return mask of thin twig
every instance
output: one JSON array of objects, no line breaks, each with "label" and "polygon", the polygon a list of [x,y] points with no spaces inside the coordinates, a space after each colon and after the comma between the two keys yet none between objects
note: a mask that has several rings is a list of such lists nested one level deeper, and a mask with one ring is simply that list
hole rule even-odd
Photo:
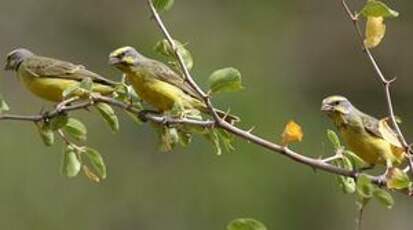
[{"label": "thin twig", "polygon": [[[193,79],[178,50],[174,40],[168,31],[157,11],[152,1],[153,0],[148,0],[148,4],[152,13],[152,15],[161,31],[164,36],[174,51],[182,71],[185,76],[185,78],[194,90],[196,90],[199,95],[201,95],[211,112],[216,123],[216,127],[223,129],[233,134],[238,137],[270,150],[270,151],[279,153],[297,162],[307,165],[314,169],[318,169],[338,175],[341,175],[357,179],[359,175],[357,172],[343,169],[327,163],[322,160],[310,158],[296,152],[286,147],[281,146],[272,142],[257,136],[245,130],[239,128],[234,125],[228,123],[217,115],[209,96],[201,89]],[[381,185],[386,182],[380,177],[372,177],[371,178],[374,183]]]},{"label": "thin twig", "polygon": [[397,136],[399,140],[406,152],[409,164],[411,174],[413,177],[413,162],[412,151],[411,147],[406,140],[397,121],[394,111],[394,107],[393,105],[390,87],[395,82],[396,78],[388,80],[384,75],[375,58],[368,47],[364,44],[364,40],[363,35],[361,31],[358,19],[358,15],[354,14],[350,9],[346,1],[347,0],[342,0],[342,4],[347,14],[352,21],[355,28],[357,34],[359,38],[363,49],[374,69],[378,77],[382,84],[383,84],[384,88],[389,115],[392,125],[396,132]]},{"label": "thin twig", "polygon": [[169,118],[165,119],[165,116],[159,114],[153,113],[147,113],[138,109],[127,104],[106,96],[95,95],[93,98],[87,101],[82,101],[77,103],[70,106],[64,106],[55,109],[49,112],[37,115],[31,115],[23,116],[25,115],[5,114],[0,114],[0,120],[20,121],[37,122],[49,119],[53,119],[62,113],[67,112],[84,109],[89,107],[98,102],[103,102],[135,114],[138,116],[142,116],[146,119],[158,123],[164,123],[166,119],[168,125],[177,125],[182,124],[200,126],[207,128],[215,127],[215,122],[211,120],[199,120],[184,118],[179,119],[175,118]]},{"label": "thin twig", "polygon": [[168,42],[174,52],[174,53],[186,80],[191,87],[202,97],[204,101],[212,115],[212,116],[217,123],[222,123],[226,121],[220,117],[217,113],[212,103],[208,94],[203,91],[193,79],[188,69],[185,64],[183,57],[180,53],[175,41],[170,34],[157,11],[154,5],[152,0],[148,0],[148,4],[156,23]]},{"label": "thin twig", "polygon": [[66,146],[72,145],[71,144],[70,140],[66,137],[63,131],[59,129],[60,130],[57,130],[58,135],[59,135],[64,142]]},{"label": "thin twig", "polygon": [[358,211],[359,211],[358,214],[356,221],[356,230],[362,230],[363,217],[365,206],[367,204],[360,204],[361,206]]},{"label": "thin twig", "polygon": [[[239,128],[234,125],[228,123],[217,115],[208,95],[204,93],[200,87],[196,84],[185,65],[182,58],[177,49],[174,41],[166,29],[151,0],[148,0],[151,9],[158,25],[161,29],[167,40],[174,49],[176,55],[186,79],[191,86],[202,96],[211,112],[214,120],[197,120],[185,118],[179,118],[169,117],[165,115],[143,111],[128,104],[106,96],[96,95],[87,100],[77,102],[71,105],[64,105],[49,112],[39,115],[25,116],[9,114],[0,114],[0,120],[11,120],[37,122],[53,118],[58,116],[62,113],[85,109],[99,102],[102,102],[132,113],[147,120],[164,125],[192,125],[207,128],[220,128],[240,138],[269,150],[287,157],[295,161],[313,168],[328,172],[336,175],[340,175],[357,179],[359,175],[359,172],[344,169],[325,162],[321,159],[315,159],[296,152],[288,148],[274,143],[251,133],[250,130],[244,130]],[[378,185],[382,185],[386,183],[385,179],[379,176],[369,176],[372,181]]]},{"label": "thin twig", "polygon": [[[139,109],[132,107],[128,104],[106,96],[95,95],[94,97],[87,101],[82,101],[70,106],[63,106],[58,112],[57,108],[45,114],[24,116],[20,115],[4,114],[0,115],[0,120],[10,120],[23,121],[38,122],[47,119],[52,119],[58,116],[62,113],[72,111],[84,109],[96,103],[103,102],[135,114],[138,116],[142,116],[147,120],[157,123],[167,125],[192,125],[207,128],[212,128],[218,125],[214,120],[197,120],[186,118],[176,118],[154,113],[148,113]],[[219,127],[237,136],[268,149],[272,151],[278,152],[296,161],[307,165],[312,168],[319,169],[336,174],[356,178],[358,173],[343,169],[324,162],[319,159],[314,159],[295,152],[289,148],[278,145],[234,126],[226,122],[219,125]],[[373,179],[379,184],[379,178]]]}]

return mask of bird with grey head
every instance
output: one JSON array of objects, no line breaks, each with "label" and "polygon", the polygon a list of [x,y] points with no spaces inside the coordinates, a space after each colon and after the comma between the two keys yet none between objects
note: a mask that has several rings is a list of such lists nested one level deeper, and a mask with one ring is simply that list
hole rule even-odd
[{"label": "bird with grey head", "polygon": [[335,124],[337,127],[346,126],[350,124],[357,125],[353,127],[359,127],[362,122],[362,117],[371,117],[368,115],[363,113],[353,106],[349,100],[343,96],[333,95],[323,99],[321,107],[321,111],[325,113]]},{"label": "bird with grey head", "polygon": [[127,71],[130,67],[138,65],[140,61],[145,59],[145,57],[141,54],[134,48],[129,46],[125,46],[127,47],[120,48],[110,53],[109,58],[109,64],[123,71]]},{"label": "bird with grey head", "polygon": [[341,96],[329,96],[322,101],[321,110],[327,114],[339,131],[349,150],[355,153],[370,165],[381,164],[385,164],[387,169],[391,168],[395,164],[401,164],[405,158],[405,150],[399,139],[397,134],[387,122],[387,118],[382,119],[380,120],[362,112],[352,105],[349,100]]},{"label": "bird with grey head", "polygon": [[342,96],[338,96],[334,95],[335,96],[330,96],[323,99],[322,103],[321,110],[329,115],[331,115],[334,113],[349,114],[353,107],[352,105],[347,98],[346,98]]},{"label": "bird with grey head", "polygon": [[6,70],[17,71],[23,61],[28,58],[34,56],[34,52],[33,54],[30,50],[23,48],[19,48],[12,51],[7,55],[6,62],[4,68]]}]

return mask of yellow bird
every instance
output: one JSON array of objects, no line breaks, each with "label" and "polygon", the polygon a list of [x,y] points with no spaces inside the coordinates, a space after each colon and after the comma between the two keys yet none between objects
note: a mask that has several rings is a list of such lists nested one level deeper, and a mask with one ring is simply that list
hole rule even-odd
[{"label": "yellow bird", "polygon": [[386,119],[379,120],[360,111],[351,104],[349,100],[341,96],[331,96],[323,99],[321,110],[327,114],[339,131],[348,148],[356,154],[363,160],[371,165],[382,164],[386,164],[387,168],[392,167],[394,163],[399,164],[405,159],[405,151],[396,134],[388,125]]},{"label": "yellow bird", "polygon": [[[156,108],[161,112],[169,111],[176,107],[183,109],[196,109],[209,114],[207,107],[200,96],[186,81],[170,68],[166,65],[156,60],[150,59],[137,52],[133,47],[123,47],[112,52],[109,57],[109,63],[123,72],[141,99]],[[232,115],[229,115],[222,111],[216,110],[219,116],[224,117],[228,122],[237,121],[240,119]]]},{"label": "yellow bird", "polygon": [[[92,91],[105,95],[113,93],[113,87],[116,83],[106,79],[86,69],[80,65],[75,65],[69,62],[68,62],[46,57],[38,56],[26,49],[20,48],[12,51],[8,54],[5,66],[5,70],[15,71],[19,80],[25,85],[27,89],[37,96],[43,99],[54,102],[59,102],[63,100],[63,92],[67,89],[75,87],[85,78],[90,78],[93,82]],[[79,92],[74,96],[83,96],[81,92]]]}]

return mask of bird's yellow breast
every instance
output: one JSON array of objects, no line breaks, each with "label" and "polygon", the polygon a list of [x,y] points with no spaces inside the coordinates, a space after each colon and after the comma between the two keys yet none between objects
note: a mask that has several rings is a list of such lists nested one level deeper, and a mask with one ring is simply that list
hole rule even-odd
[{"label": "bird's yellow breast", "polygon": [[361,131],[352,129],[347,127],[341,127],[340,130],[341,134],[349,149],[352,151],[365,161],[370,164],[383,164],[385,161],[385,159],[393,159],[394,157],[392,153],[392,149],[390,144],[386,141],[380,138],[376,137],[365,131]]},{"label": "bird's yellow breast", "polygon": [[[36,77],[22,71],[19,75],[20,80],[26,87],[30,91],[37,96],[43,99],[54,102],[59,102],[63,100],[63,92],[67,89],[75,86],[80,83],[78,81],[60,78]],[[93,91],[99,92],[103,94],[108,94],[114,91],[111,87],[99,84],[94,84]],[[77,96],[82,96],[81,94]]]},{"label": "bird's yellow breast", "polygon": [[143,76],[142,74],[135,73],[133,74],[127,74],[128,80],[136,91],[140,98],[161,111],[161,112],[171,110],[177,105],[183,108],[192,108],[194,99],[188,95],[181,89],[173,85],[155,78]]}]

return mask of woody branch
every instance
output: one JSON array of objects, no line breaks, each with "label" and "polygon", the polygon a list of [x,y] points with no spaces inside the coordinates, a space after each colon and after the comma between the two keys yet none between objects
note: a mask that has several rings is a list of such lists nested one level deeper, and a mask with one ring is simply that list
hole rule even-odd
[{"label": "woody branch", "polygon": [[[181,69],[184,75],[184,78],[192,87],[201,96],[211,112],[212,112],[216,127],[227,131],[242,139],[255,144],[273,152],[278,153],[302,164],[309,166],[314,169],[318,169],[324,171],[334,174],[350,177],[357,179],[360,174],[356,171],[352,171],[340,168],[334,165],[328,163],[329,161],[307,157],[290,149],[286,146],[282,146],[255,135],[249,131],[239,128],[234,125],[227,122],[215,113],[215,109],[208,94],[204,93],[204,92],[193,79],[188,69],[185,64],[183,59],[173,38],[167,29],[155,7],[152,0],[148,0],[148,4],[155,22],[172,48]],[[382,177],[370,176],[373,182],[379,185],[382,185],[386,184],[386,179]]]},{"label": "woody branch", "polygon": [[405,150],[408,157],[409,166],[412,177],[413,175],[413,159],[412,154],[413,154],[411,146],[406,140],[397,121],[394,111],[393,101],[391,94],[391,86],[396,80],[396,78],[388,79],[384,76],[383,72],[377,62],[374,56],[371,51],[364,43],[364,39],[359,22],[359,18],[357,14],[352,12],[346,1],[347,0],[342,0],[341,2],[348,16],[351,20],[353,24],[356,31],[358,37],[361,43],[362,48],[368,59],[372,65],[377,75],[378,79],[383,85],[385,93],[386,101],[391,122],[392,126],[393,126],[397,134],[399,140]]},{"label": "woody branch", "polygon": [[[62,114],[73,111],[82,110],[92,107],[95,103],[106,103],[110,105],[132,113],[138,116],[142,120],[146,120],[165,125],[178,125],[185,124],[208,128],[220,128],[242,139],[255,144],[272,152],[280,154],[289,158],[296,162],[309,166],[313,168],[333,174],[349,177],[356,179],[360,176],[359,172],[344,169],[329,163],[329,160],[308,157],[289,148],[275,143],[253,134],[250,131],[239,128],[234,125],[227,122],[216,114],[215,109],[208,94],[203,91],[193,79],[189,71],[186,67],[182,58],[173,39],[166,28],[151,0],[148,0],[149,7],[157,24],[174,51],[183,73],[186,81],[191,85],[204,100],[213,115],[213,120],[197,120],[186,118],[177,118],[162,114],[147,111],[143,111],[128,104],[117,100],[113,98],[99,95],[93,95],[90,99],[77,101],[67,100],[60,103],[52,110],[43,114],[31,115],[0,114],[0,120],[22,121],[33,122],[35,123],[50,120]],[[386,179],[382,177],[369,175],[370,179],[376,184],[380,186],[386,184]],[[405,194],[409,195],[407,191],[400,191]]]}]

